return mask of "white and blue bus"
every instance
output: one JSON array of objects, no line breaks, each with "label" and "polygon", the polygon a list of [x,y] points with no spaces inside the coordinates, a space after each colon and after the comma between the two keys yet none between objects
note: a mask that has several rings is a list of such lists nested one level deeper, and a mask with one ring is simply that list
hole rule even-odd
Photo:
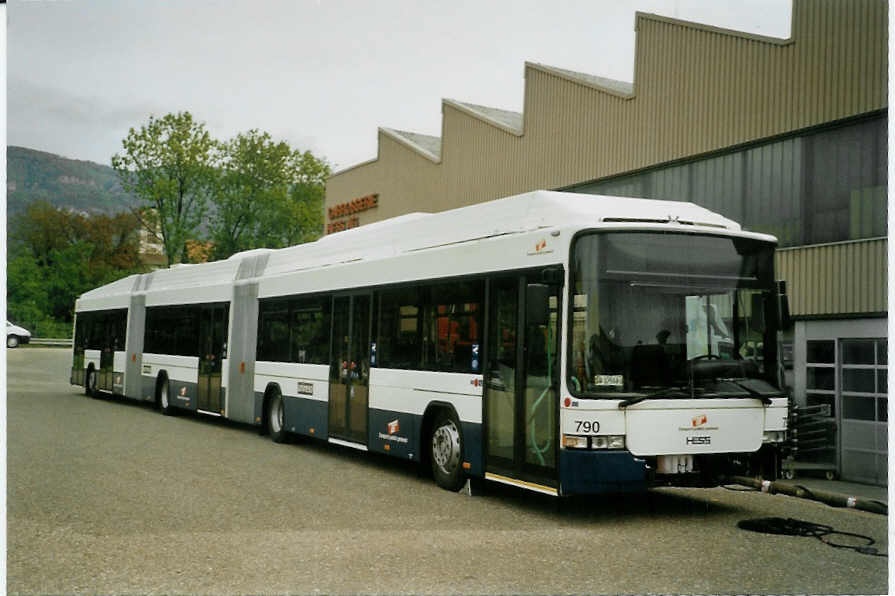
[{"label": "white and blue bus", "polygon": [[774,277],[774,237],[743,231],[737,223],[690,203],[537,191],[435,214],[415,213],[327,236],[315,242],[285,249],[248,251],[219,262],[178,266],[126,278],[83,294],[77,302],[71,382],[93,395],[100,391],[155,403],[163,414],[190,411],[256,425],[279,443],[295,434],[430,465],[438,485],[456,491],[469,478],[483,478],[553,495],[633,491],[659,485],[714,486],[728,475],[772,454],[785,436],[788,406],[779,362],[778,335],[784,298]]}]

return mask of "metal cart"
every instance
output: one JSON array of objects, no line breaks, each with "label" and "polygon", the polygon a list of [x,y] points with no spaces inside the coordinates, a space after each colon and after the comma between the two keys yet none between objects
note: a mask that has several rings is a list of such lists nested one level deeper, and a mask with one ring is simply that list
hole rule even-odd
[{"label": "metal cart", "polygon": [[823,472],[827,480],[834,480],[839,474],[836,453],[837,427],[836,422],[831,416],[831,410],[828,404],[807,406],[791,406],[788,427],[790,431],[788,456],[782,461],[782,474],[785,479],[794,479],[798,471],[809,471]]}]

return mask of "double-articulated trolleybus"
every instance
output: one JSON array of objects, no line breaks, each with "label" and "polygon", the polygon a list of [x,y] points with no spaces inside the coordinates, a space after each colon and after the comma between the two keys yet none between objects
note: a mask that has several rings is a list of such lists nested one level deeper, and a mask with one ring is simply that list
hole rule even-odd
[{"label": "double-articulated trolleybus", "polygon": [[155,403],[163,414],[190,411],[256,425],[280,443],[292,433],[430,465],[438,485],[458,490],[468,478],[483,478],[553,495],[632,491],[658,485],[712,486],[773,450],[786,434],[787,405],[778,353],[778,329],[784,302],[774,276],[774,237],[742,231],[738,224],[690,203],[538,191],[436,214],[411,214],[327,236],[313,243],[277,250],[252,250],[219,262],[178,266],[126,278],[83,294],[77,302],[71,381],[92,394],[101,391]]}]

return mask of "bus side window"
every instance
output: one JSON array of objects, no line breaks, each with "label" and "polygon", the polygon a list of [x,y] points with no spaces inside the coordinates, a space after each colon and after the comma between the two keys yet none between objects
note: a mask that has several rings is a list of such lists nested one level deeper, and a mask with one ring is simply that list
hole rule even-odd
[{"label": "bus side window", "polygon": [[420,340],[421,328],[419,318],[420,310],[419,297],[420,293],[417,287],[407,287],[380,292],[380,314],[377,350],[377,366],[385,368],[418,369],[420,364]]},{"label": "bus side window", "polygon": [[457,283],[436,285],[432,287],[432,302],[426,309],[426,324],[430,351],[427,369],[454,372],[476,372],[480,369],[479,356],[480,339],[479,332],[481,324],[484,283],[480,281],[468,281]]},{"label": "bus side window", "polygon": [[328,364],[329,356],[328,352],[330,328],[330,297],[322,297],[302,298],[292,303],[292,314],[290,322],[291,352],[291,361],[300,363],[321,364]]}]

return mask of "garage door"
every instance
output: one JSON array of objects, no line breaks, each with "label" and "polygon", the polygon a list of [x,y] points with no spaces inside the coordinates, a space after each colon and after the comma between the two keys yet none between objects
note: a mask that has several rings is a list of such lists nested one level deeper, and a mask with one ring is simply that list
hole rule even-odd
[{"label": "garage door", "polygon": [[839,354],[840,358],[838,395],[841,430],[841,474],[844,479],[883,485],[887,484],[887,345],[886,339],[840,339],[839,344]]}]

